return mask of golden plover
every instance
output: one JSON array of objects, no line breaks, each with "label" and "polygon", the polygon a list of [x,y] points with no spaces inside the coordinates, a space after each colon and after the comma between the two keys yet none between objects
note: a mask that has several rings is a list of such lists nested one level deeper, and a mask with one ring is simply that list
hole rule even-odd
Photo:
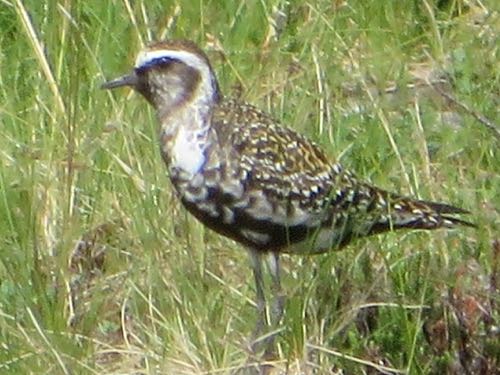
[{"label": "golden plover", "polygon": [[214,72],[206,55],[197,45],[189,41],[163,41],[152,44],[139,53],[131,73],[102,85],[106,90],[128,85],[141,94],[155,108],[160,127],[160,149],[172,182],[184,207],[207,227],[244,245],[249,251],[256,284],[256,293],[259,315],[256,331],[260,333],[266,322],[266,305],[262,273],[262,258],[266,256],[272,279],[273,302],[271,308],[271,324],[277,324],[281,319],[284,307],[284,298],[280,284],[279,254],[283,253],[298,254],[320,253],[341,248],[356,238],[402,228],[417,229],[451,228],[459,224],[474,226],[456,216],[468,212],[450,205],[413,199],[380,189],[360,180],[338,163],[330,160],[316,144],[292,130],[283,126],[266,113],[249,104],[223,98]]}]

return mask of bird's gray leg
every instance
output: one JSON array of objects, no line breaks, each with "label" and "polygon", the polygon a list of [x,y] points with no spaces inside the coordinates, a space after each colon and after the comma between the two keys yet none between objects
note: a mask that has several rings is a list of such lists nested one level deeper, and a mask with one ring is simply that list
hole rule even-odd
[{"label": "bird's gray leg", "polygon": [[278,333],[278,329],[284,312],[285,297],[281,287],[280,275],[279,254],[275,252],[267,253],[267,265],[271,276],[272,282],[271,289],[273,297],[272,304],[270,307],[270,325],[268,323],[266,307],[267,307],[264,290],[264,282],[262,268],[262,254],[256,250],[250,249],[249,253],[255,280],[258,317],[253,336],[252,350],[253,354],[258,354],[260,348],[264,348],[263,360],[268,360],[274,357],[275,351],[275,339]]},{"label": "bird's gray leg", "polygon": [[281,288],[280,273],[279,254],[276,252],[270,252],[268,256],[267,260],[272,280],[271,290],[273,294],[273,301],[271,313],[271,324],[275,326],[279,324],[283,316],[285,300],[285,296]]},{"label": "bird's gray leg", "polygon": [[249,253],[255,281],[258,318],[256,324],[253,334],[252,350],[255,354],[257,348],[257,344],[259,341],[259,337],[262,333],[263,329],[267,324],[266,307],[266,301],[264,291],[264,283],[262,271],[262,257],[261,253],[253,249],[249,249]]},{"label": "bird's gray leg", "polygon": [[281,288],[280,273],[279,254],[276,252],[270,252],[267,257],[267,263],[272,280],[271,290],[273,295],[273,299],[271,309],[271,328],[275,331],[270,334],[265,343],[265,348],[266,346],[264,357],[272,357],[274,352],[274,342],[275,338],[278,333],[277,331],[283,316],[285,301],[285,296]]}]

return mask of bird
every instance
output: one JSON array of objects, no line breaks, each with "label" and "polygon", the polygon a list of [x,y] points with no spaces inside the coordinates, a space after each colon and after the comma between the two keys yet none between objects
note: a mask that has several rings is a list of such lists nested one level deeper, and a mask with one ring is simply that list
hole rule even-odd
[{"label": "bird", "polygon": [[[318,145],[299,133],[275,120],[273,116],[244,101],[223,96],[214,70],[206,53],[192,40],[162,40],[149,44],[139,52],[130,73],[104,83],[102,89],[112,89],[129,86],[143,96],[154,108],[159,126],[160,153],[166,165],[171,183],[184,207],[206,227],[243,245],[248,251],[255,281],[256,304],[258,315],[253,337],[260,335],[265,327],[276,327],[281,321],[285,306],[285,298],[280,279],[280,254],[318,254],[341,249],[356,239],[384,232],[402,229],[422,229],[427,230],[475,225],[460,217],[471,212],[453,205],[411,198],[379,188],[361,179],[326,154]],[[263,275],[265,263],[271,276],[272,304],[267,305]],[[266,353],[273,350],[274,335],[268,335],[265,342]]]}]

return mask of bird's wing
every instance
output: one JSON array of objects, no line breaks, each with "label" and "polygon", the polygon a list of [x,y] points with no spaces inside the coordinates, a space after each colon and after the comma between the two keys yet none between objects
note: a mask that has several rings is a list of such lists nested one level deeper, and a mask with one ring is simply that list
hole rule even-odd
[{"label": "bird's wing", "polygon": [[246,192],[244,203],[245,213],[254,219],[288,227],[292,230],[302,231],[304,227],[318,231],[316,237],[322,240],[317,246],[318,252],[330,247],[342,247],[353,238],[400,228],[428,229],[459,224],[470,224],[452,216],[464,212],[452,206],[408,198],[383,190],[361,181],[339,164],[329,161],[324,152],[315,144],[293,130],[283,127],[264,113],[252,106],[229,101],[214,113],[213,122],[224,150],[230,150],[226,157],[229,172],[238,177]]},{"label": "bird's wing", "polygon": [[214,114],[214,120],[219,123],[221,141],[228,144],[231,153],[228,157],[235,169],[242,170],[246,175],[246,186],[250,189],[263,192],[270,201],[293,203],[305,209],[315,210],[325,206],[332,188],[336,181],[336,176],[342,174],[342,168],[337,164],[330,162],[324,152],[315,144],[296,132],[281,125],[269,116],[250,105],[228,101]]}]

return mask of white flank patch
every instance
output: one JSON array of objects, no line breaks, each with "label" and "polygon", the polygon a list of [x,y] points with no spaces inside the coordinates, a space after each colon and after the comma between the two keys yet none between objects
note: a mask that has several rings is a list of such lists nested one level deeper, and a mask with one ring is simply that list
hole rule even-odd
[{"label": "white flank patch", "polygon": [[202,187],[202,186],[204,182],[204,178],[201,174],[197,174],[190,182],[190,186],[197,188]]},{"label": "white flank patch", "polygon": [[208,197],[208,193],[206,188],[202,188],[200,193],[196,194],[191,193],[188,187],[186,190],[185,188],[183,195],[185,199],[189,201],[194,203],[199,202],[204,200]]},{"label": "white flank patch", "polygon": [[197,208],[202,211],[208,214],[209,216],[214,217],[214,218],[219,216],[219,214],[214,204],[212,203],[202,202],[198,202],[197,204]]},{"label": "white flank patch", "polygon": [[250,240],[259,244],[264,244],[270,240],[270,236],[267,234],[250,230],[248,229],[241,229],[240,233],[246,238]]},{"label": "white flank patch", "polygon": [[278,214],[275,219],[276,222],[282,225],[289,226],[305,225],[310,226],[314,226],[319,224],[321,215],[316,214],[308,212],[303,210],[298,207],[295,207],[293,215],[283,216]]},{"label": "white flank patch", "polygon": [[242,197],[244,190],[242,185],[237,181],[238,182],[232,182],[227,180],[222,182],[221,187],[224,193],[231,195],[236,199],[240,199]]},{"label": "white flank patch", "polygon": [[234,215],[233,211],[225,206],[222,207],[223,211],[223,222],[227,224],[232,224],[234,220]]},{"label": "white flank patch", "polygon": [[339,237],[340,232],[333,231],[329,228],[321,228],[318,232],[313,234],[313,236],[295,244],[286,249],[286,252],[293,254],[300,254],[321,253],[332,249],[335,250],[335,246],[338,245]]},{"label": "white flank patch", "polygon": [[270,204],[265,196],[260,192],[256,192],[252,195],[255,200],[252,206],[245,209],[246,213],[255,219],[260,220],[267,220],[273,218],[273,213],[271,204]]}]

